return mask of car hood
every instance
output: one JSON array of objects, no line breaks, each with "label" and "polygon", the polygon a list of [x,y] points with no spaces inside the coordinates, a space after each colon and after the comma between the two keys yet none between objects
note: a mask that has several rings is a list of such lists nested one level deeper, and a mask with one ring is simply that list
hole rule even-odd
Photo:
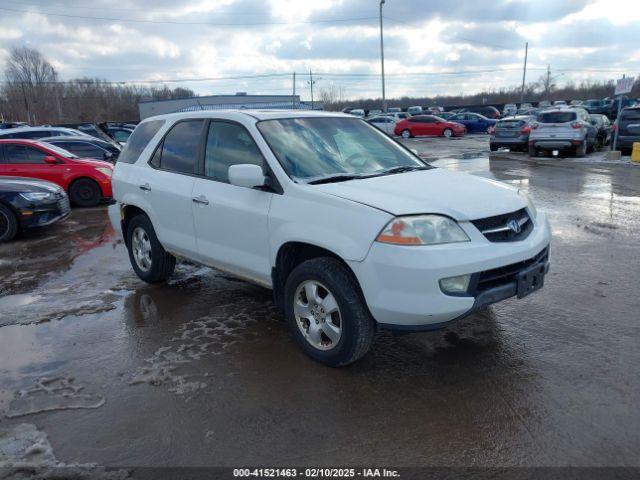
[{"label": "car hood", "polygon": [[75,158],[74,161],[79,162],[83,164],[88,164],[94,167],[107,167],[113,169],[113,164],[108,162],[94,159],[90,158]]},{"label": "car hood", "polygon": [[63,191],[62,188],[55,184],[47,181],[29,178],[15,177],[0,177],[0,191],[5,192],[18,192],[22,193],[33,192],[49,192],[53,193]]},{"label": "car hood", "polygon": [[459,221],[471,220],[498,215],[518,210],[526,206],[526,201],[518,195],[515,189],[502,183],[462,173],[435,168],[434,169],[326,184],[310,185],[310,187],[329,194],[373,207],[397,215],[434,213],[447,215]]}]

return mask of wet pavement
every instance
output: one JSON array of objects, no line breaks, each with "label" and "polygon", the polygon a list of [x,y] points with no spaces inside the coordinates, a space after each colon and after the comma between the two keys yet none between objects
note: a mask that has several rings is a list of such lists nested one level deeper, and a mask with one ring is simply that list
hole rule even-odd
[{"label": "wet pavement", "polygon": [[124,246],[108,224],[105,208],[74,210],[67,222],[0,246],[0,465],[31,446],[45,464],[97,464],[105,466],[372,465],[421,466],[640,466],[640,296],[640,167],[609,162],[543,159],[500,153],[489,158],[476,139],[455,148],[447,139],[407,142],[432,157],[437,150],[444,157],[434,165],[500,180],[528,191],[553,224],[552,267],[544,289],[525,299],[504,301],[439,332],[397,336],[381,331],[370,354],[357,364],[339,370],[311,362],[295,345],[272,301],[270,292],[200,266],[182,263],[168,285],[147,286],[133,275]]}]

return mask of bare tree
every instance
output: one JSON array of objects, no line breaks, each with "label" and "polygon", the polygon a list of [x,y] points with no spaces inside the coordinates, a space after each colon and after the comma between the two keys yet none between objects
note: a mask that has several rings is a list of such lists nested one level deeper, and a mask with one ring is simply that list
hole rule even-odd
[{"label": "bare tree", "polygon": [[7,86],[7,94],[10,98],[22,97],[23,112],[16,112],[20,117],[25,116],[27,121],[35,123],[36,118],[46,117],[46,112],[60,102],[56,94],[55,83],[57,79],[57,73],[54,68],[42,55],[39,51],[26,47],[13,47],[6,64],[5,75]]},{"label": "bare tree", "polygon": [[342,87],[332,83],[327,86],[322,88],[320,91],[320,100],[323,104],[328,105],[340,103],[344,102],[344,91]]}]

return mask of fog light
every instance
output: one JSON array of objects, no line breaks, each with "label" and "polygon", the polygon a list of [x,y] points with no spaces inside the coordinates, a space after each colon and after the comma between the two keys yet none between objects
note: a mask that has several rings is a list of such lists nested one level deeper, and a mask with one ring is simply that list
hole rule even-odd
[{"label": "fog light", "polygon": [[469,284],[471,275],[467,274],[468,275],[463,275],[441,279],[439,282],[441,290],[445,293],[452,294],[457,294],[466,293],[468,289]]}]

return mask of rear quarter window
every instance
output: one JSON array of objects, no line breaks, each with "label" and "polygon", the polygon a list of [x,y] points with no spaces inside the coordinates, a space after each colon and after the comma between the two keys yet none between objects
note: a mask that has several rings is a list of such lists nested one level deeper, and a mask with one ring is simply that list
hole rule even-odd
[{"label": "rear quarter window", "polygon": [[124,148],[120,154],[118,160],[118,162],[130,163],[131,164],[135,163],[149,142],[156,134],[164,124],[166,120],[152,120],[138,125],[130,136]]}]

